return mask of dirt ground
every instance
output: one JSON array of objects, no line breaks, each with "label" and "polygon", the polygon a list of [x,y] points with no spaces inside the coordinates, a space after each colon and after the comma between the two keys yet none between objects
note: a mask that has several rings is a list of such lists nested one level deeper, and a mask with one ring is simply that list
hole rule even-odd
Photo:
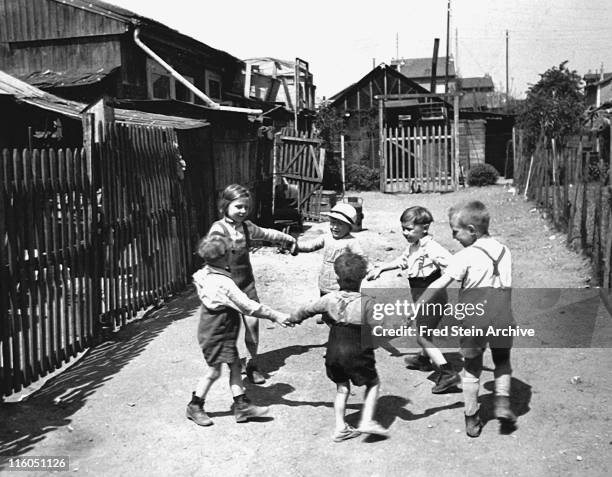
[{"label": "dirt ground", "polygon": [[[212,389],[205,405],[216,425],[202,429],[184,418],[185,405],[204,366],[195,339],[198,301],[190,290],[120,331],[115,339],[89,350],[78,362],[23,400],[9,399],[0,406],[0,456],[69,456],[72,475],[113,476],[251,476],[264,475],[295,476],[326,475],[368,476],[505,475],[522,476],[609,475],[612,464],[611,382],[612,354],[610,348],[516,348],[513,352],[512,406],[519,416],[517,430],[503,433],[491,415],[493,376],[489,354],[485,359],[480,400],[487,422],[479,439],[469,439],[464,432],[461,393],[431,395],[432,375],[405,369],[402,358],[378,349],[377,359],[382,388],[377,417],[391,431],[388,439],[359,438],[337,444],[332,442],[334,385],[325,377],[323,357],[328,329],[311,320],[294,329],[282,329],[263,322],[261,345],[262,368],[270,377],[264,386],[247,386],[253,401],[271,406],[270,417],[258,422],[236,424],[230,411],[231,400],[225,375]],[[436,219],[431,231],[442,244],[456,251],[460,246],[451,239],[445,215],[450,204],[475,197],[488,204],[493,216],[491,231],[513,251],[513,287],[582,288],[588,284],[589,268],[585,260],[567,249],[562,236],[549,228],[530,203],[498,186],[441,195],[385,195],[378,193],[358,193],[364,199],[365,229],[357,234],[373,262],[398,255],[405,243],[399,229],[399,215],[406,206],[420,204],[430,208]],[[267,247],[252,255],[261,300],[286,312],[317,295],[316,278],[321,252],[290,257]],[[359,389],[349,401],[348,422],[357,423],[363,393]],[[387,273],[375,286],[406,286],[395,273]],[[326,224],[313,224],[306,237],[324,232]],[[461,365],[457,351],[449,348],[447,355],[451,362]],[[11,475],[5,462],[0,473]],[[400,347],[401,355],[411,351]]]}]

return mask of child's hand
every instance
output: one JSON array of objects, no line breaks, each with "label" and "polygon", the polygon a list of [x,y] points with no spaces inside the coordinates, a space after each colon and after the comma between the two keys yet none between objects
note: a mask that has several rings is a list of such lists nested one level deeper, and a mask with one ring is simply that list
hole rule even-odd
[{"label": "child's hand", "polygon": [[281,313],[280,317],[275,320],[277,324],[278,324],[282,327],[292,327],[296,324],[290,321],[291,316],[287,313]]},{"label": "child's hand", "polygon": [[375,280],[381,275],[382,271],[382,270],[376,267],[368,272],[366,276],[366,279],[369,280]]},{"label": "child's hand", "polygon": [[290,252],[292,256],[297,256],[299,252],[299,250],[297,240],[291,245]]}]

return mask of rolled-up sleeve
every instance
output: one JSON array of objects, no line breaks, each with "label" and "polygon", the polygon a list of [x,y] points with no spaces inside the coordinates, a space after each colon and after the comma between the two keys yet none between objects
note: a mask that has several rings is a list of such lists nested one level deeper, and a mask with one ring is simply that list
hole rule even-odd
[{"label": "rolled-up sleeve", "polygon": [[441,269],[447,268],[453,255],[449,251],[435,241],[430,241],[426,247],[426,252],[429,258]]},{"label": "rolled-up sleeve", "polygon": [[322,249],[325,245],[325,238],[323,234],[319,236],[309,240],[298,240],[298,248],[299,252],[311,252]]}]

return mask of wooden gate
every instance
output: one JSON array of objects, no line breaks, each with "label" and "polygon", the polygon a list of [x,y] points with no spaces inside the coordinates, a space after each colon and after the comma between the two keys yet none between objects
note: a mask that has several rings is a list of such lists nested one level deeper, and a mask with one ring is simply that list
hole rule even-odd
[{"label": "wooden gate", "polygon": [[454,190],[456,186],[455,175],[454,155],[455,147],[451,127],[447,124],[440,125],[388,128],[383,129],[383,140],[381,180],[381,191],[386,192],[442,192]]},{"label": "wooden gate", "polygon": [[320,220],[320,200],[325,159],[325,149],[321,148],[321,140],[304,134],[300,136],[292,136],[289,131],[284,131],[275,136],[273,167],[274,185],[278,179],[283,178],[290,184],[296,185],[299,190],[299,208],[304,218],[311,220]]}]

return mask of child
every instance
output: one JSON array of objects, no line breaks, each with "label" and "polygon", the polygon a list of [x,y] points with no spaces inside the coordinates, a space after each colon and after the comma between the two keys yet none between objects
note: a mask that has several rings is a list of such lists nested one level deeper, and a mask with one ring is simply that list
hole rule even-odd
[{"label": "child", "polygon": [[[488,235],[490,217],[485,205],[479,201],[472,201],[453,208],[449,211],[449,219],[453,237],[465,248],[453,256],[443,275],[430,286],[421,297],[423,304],[430,300],[437,288],[445,288],[454,280],[461,282],[459,304],[473,303],[476,310],[481,305],[481,312],[466,317],[462,322],[462,328],[469,330],[478,329],[486,331],[490,325],[495,329],[506,329],[516,325],[511,310],[511,255],[507,247]],[[461,336],[460,341],[464,362],[463,390],[465,405],[466,434],[471,437],[479,437],[484,423],[480,420],[478,403],[479,379],[483,365],[483,351],[490,345],[494,365],[495,387],[495,402],[494,409],[495,417],[503,423],[514,424],[516,417],[510,408],[509,399],[511,380],[510,350],[512,346],[512,337],[492,337],[483,332],[484,336]]]},{"label": "child", "polygon": [[[226,187],[221,196],[219,207],[220,212],[223,218],[213,223],[208,233],[207,237],[220,236],[227,238],[231,243],[231,249],[229,265],[232,278],[238,286],[251,300],[258,301],[253,272],[249,255],[249,248],[252,240],[260,240],[293,247],[296,241],[292,236],[272,229],[260,228],[247,219],[251,210],[251,196],[249,190],[239,184],[233,184]],[[265,380],[258,367],[257,359],[259,339],[259,321],[255,318],[246,315],[242,316],[245,326],[245,344],[250,357],[246,370],[248,379],[255,384],[263,384]]]},{"label": "child", "polygon": [[[349,252],[341,255],[334,261],[334,268],[340,289],[329,293],[313,303],[301,307],[289,318],[288,323],[300,323],[307,318],[320,313],[326,314],[330,329],[325,360],[327,376],[337,385],[337,393],[334,403],[335,419],[336,423],[333,441],[338,442],[356,437],[362,433],[367,434],[387,435],[387,430],[373,420],[380,384],[375,365],[374,349],[366,343],[371,337],[367,324],[362,319],[362,296],[359,291],[361,283],[367,272],[367,262],[362,256]],[[345,422],[345,412],[351,381],[357,386],[366,385],[365,399],[360,422],[357,430]],[[369,301],[363,304],[371,315],[372,307]]]},{"label": "child", "polygon": [[277,322],[284,326],[289,315],[276,311],[251,299],[239,289],[232,279],[229,271],[229,256],[231,249],[228,242],[221,237],[212,237],[201,241],[198,247],[198,254],[205,260],[205,266],[192,276],[202,303],[198,328],[198,340],[208,367],[207,375],[198,382],[186,411],[186,417],[201,426],[209,426],[213,423],[204,410],[204,401],[212,383],[220,377],[222,363],[227,363],[230,369],[230,386],[234,401],[234,413],[236,422],[245,422],[250,418],[264,416],[269,408],[252,405],[246,396],[241,377],[241,365],[236,344],[239,331],[241,313]]},{"label": "child", "polygon": [[[297,241],[297,252],[310,252],[323,249],[323,260],[318,279],[318,285],[321,297],[333,291],[340,290],[334,269],[334,263],[337,258],[344,253],[351,252],[363,256],[363,252],[357,240],[350,232],[357,219],[357,211],[352,205],[341,203],[334,206],[328,214],[330,223],[330,234],[321,235],[308,241]],[[323,320],[327,319],[324,314]]]},{"label": "child", "polygon": [[[430,284],[441,277],[441,272],[447,265],[451,255],[448,251],[433,239],[429,232],[430,225],[433,221],[433,216],[429,210],[420,206],[414,206],[405,210],[400,217],[402,232],[409,245],[401,256],[392,261],[378,265],[367,276],[367,280],[373,280],[379,277],[381,273],[399,268],[405,271],[409,281],[412,297],[415,302]],[[439,371],[436,383],[432,389],[432,393],[437,394],[443,393],[456,386],[460,380],[459,375],[447,361],[441,351],[436,347],[426,333],[419,333],[417,340],[422,349],[419,355],[404,358],[409,369],[418,369],[424,371],[432,371],[431,359]],[[421,315],[416,318],[416,329],[420,331],[436,329],[443,315],[425,316]],[[433,301],[444,306],[448,300],[446,290],[440,290],[435,296]]]}]

